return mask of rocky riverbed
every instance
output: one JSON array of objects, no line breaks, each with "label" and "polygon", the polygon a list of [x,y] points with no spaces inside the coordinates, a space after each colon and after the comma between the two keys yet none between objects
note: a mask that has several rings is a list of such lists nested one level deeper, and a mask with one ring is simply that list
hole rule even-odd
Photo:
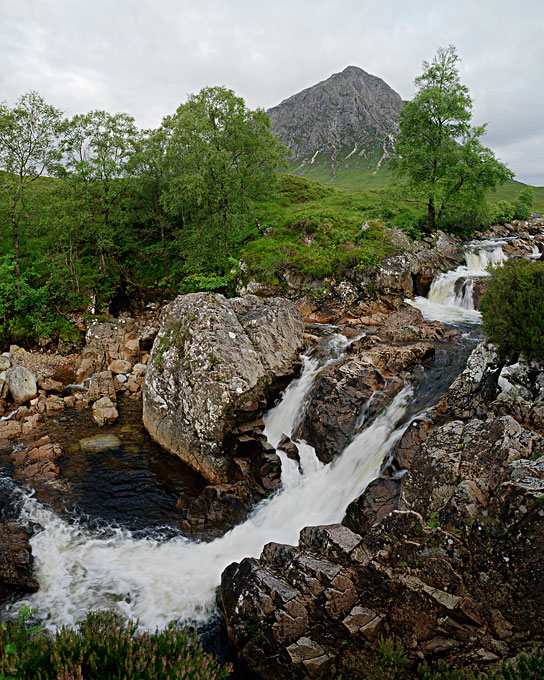
[{"label": "rocky riverbed", "polygon": [[[230,301],[211,292],[180,297],[162,310],[151,310],[137,319],[126,318],[89,324],[84,349],[70,355],[12,348],[0,358],[0,465],[17,484],[35,490],[37,500],[71,521],[70,496],[80,500],[86,472],[108,462],[105,474],[119,480],[146,460],[170,460],[154,477],[163,491],[142,495],[142,474],[135,474],[132,495],[140,493],[143,523],[146,504],[168,508],[149,525],[158,526],[165,517],[170,533],[159,537],[158,552],[175,551],[179,565],[201,562],[201,572],[178,573],[178,597],[206,577],[201,604],[192,604],[192,595],[170,612],[182,618],[208,616],[214,580],[225,566],[220,599],[231,641],[250,677],[372,677],[380,663],[378,638],[389,638],[403,645],[410,663],[440,659],[485,668],[539,639],[542,616],[542,527],[544,407],[544,368],[532,361],[503,366],[490,346],[478,345],[462,371],[474,342],[472,329],[432,320],[404,299],[427,294],[440,275],[464,263],[465,245],[439,233],[434,239],[406,246],[406,253],[387,259],[379,269],[353,272],[342,282],[312,282],[316,294],[308,294],[308,282],[293,281],[279,292],[245,281],[244,296]],[[293,519],[286,499],[304,486],[312,499],[326,492],[323,474],[344,464],[350,444],[365,436],[384,437],[376,462],[363,474],[356,461],[371,445],[370,440],[354,458],[360,487],[367,490],[355,500],[341,493],[335,510],[309,516],[343,519],[340,523],[304,528],[297,548],[280,541],[256,548],[271,539],[272,511]],[[9,489],[1,500],[0,598],[37,590],[29,540],[35,520],[16,523],[21,504],[13,503]],[[501,237],[504,257],[538,257],[543,247],[543,220],[497,228],[489,237]],[[141,594],[129,594],[123,607],[154,625],[167,617],[167,608],[153,619],[141,583]],[[486,274],[476,282],[452,284],[452,297],[476,308]],[[281,425],[273,425],[263,415],[297,374],[297,399],[284,395]],[[86,534],[78,528],[65,548],[89,557]],[[102,498],[121,496],[115,512],[123,516],[124,491],[116,483],[104,488]],[[153,571],[152,556],[138,551],[141,574]],[[142,392],[144,424],[159,448],[139,429]],[[261,295],[281,292],[292,300],[246,295],[251,291]],[[90,503],[101,504],[97,480]],[[109,533],[102,550],[117,548]],[[172,590],[179,568],[171,564]],[[135,535],[123,536],[136,551]],[[193,539],[212,541],[208,550]],[[202,560],[214,562],[209,575]],[[116,577],[108,571],[112,593]],[[145,453],[133,448],[146,441]]]}]

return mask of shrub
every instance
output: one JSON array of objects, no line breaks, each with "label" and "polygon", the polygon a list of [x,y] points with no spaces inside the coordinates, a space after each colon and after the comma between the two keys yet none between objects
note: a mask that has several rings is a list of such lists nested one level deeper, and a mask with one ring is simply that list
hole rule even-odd
[{"label": "shrub", "polygon": [[515,357],[524,351],[531,358],[544,359],[544,264],[527,260],[519,260],[506,262],[503,267],[493,270],[488,287],[483,296],[480,305],[483,320],[482,329],[486,337],[496,345],[499,355],[503,358]]},{"label": "shrub", "polygon": [[26,629],[22,619],[0,627],[0,680],[95,680],[221,680],[227,677],[232,669],[228,666],[221,667],[211,654],[204,652],[196,634],[187,629],[178,629],[172,621],[164,631],[157,631],[153,634],[139,632],[135,621],[122,621],[112,612],[91,612],[78,629],[63,628],[57,632],[52,640]]},{"label": "shrub", "polygon": [[534,198],[533,190],[529,187],[526,187],[517,197],[514,202],[514,218],[520,220],[525,220],[530,217]]},{"label": "shrub", "polygon": [[491,206],[490,215],[491,223],[500,224],[504,224],[509,222],[514,218],[515,212],[515,208],[513,204],[506,200],[502,200]]}]

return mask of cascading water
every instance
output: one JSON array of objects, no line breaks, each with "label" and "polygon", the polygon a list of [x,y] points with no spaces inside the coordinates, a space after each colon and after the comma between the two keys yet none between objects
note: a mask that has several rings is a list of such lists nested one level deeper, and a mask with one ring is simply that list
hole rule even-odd
[{"label": "cascading water", "polygon": [[481,317],[480,312],[474,309],[473,293],[475,281],[489,275],[488,266],[498,266],[507,260],[501,245],[507,241],[503,239],[477,241],[467,244],[464,251],[465,265],[459,267],[454,270],[442,274],[433,281],[427,297],[418,296],[412,300],[405,301],[418,308],[426,319],[442,321],[448,323],[458,323],[479,324]]},{"label": "cascading water", "polygon": [[[399,426],[411,400],[411,390],[407,387],[397,396],[384,413],[354,439],[335,462],[327,466],[320,463],[309,445],[299,444],[303,474],[293,465],[284,467],[282,491],[259,505],[247,521],[211,543],[200,543],[180,536],[166,540],[155,537],[137,538],[128,530],[107,528],[91,530],[76,522],[69,522],[21,490],[21,520],[29,525],[38,525],[43,528],[31,540],[35,564],[35,574],[41,589],[25,601],[37,611],[49,628],[78,623],[89,609],[112,608],[123,615],[139,618],[141,626],[150,629],[164,625],[171,619],[205,622],[214,611],[214,592],[225,566],[248,556],[258,556],[266,542],[297,543],[299,531],[305,526],[340,521],[349,502],[359,495],[378,473],[383,462],[406,425]],[[281,402],[266,415],[266,434],[276,444],[283,433],[290,434],[315,376],[326,363],[338,360],[338,353],[351,342],[341,336],[331,336],[330,343],[334,356],[320,362],[316,357],[306,357],[303,374],[288,387]],[[12,606],[13,611],[21,606],[19,602]]]}]

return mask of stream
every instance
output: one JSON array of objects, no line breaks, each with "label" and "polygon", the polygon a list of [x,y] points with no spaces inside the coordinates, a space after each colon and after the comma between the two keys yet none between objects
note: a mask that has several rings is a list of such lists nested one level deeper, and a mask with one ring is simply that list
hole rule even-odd
[{"label": "stream", "polygon": [[[476,339],[480,316],[471,303],[471,281],[486,275],[485,266],[505,260],[500,240],[468,243],[465,265],[434,280],[427,298],[406,301],[420,309],[425,317],[457,326],[464,330],[460,343],[437,344],[435,360],[415,388],[408,383],[381,415],[362,430],[329,466],[319,462],[311,445],[299,443],[301,466],[282,453],[282,490],[259,504],[246,521],[209,544],[183,537],[175,528],[172,499],[184,494],[197,494],[202,484],[195,476],[185,482],[177,460],[165,453],[166,463],[146,439],[144,448],[135,445],[144,435],[126,430],[133,439],[84,463],[78,467],[79,482],[71,475],[76,500],[66,508],[11,481],[9,466],[0,457],[0,486],[20,508],[20,522],[33,530],[32,544],[35,578],[40,584],[39,592],[7,606],[7,615],[17,612],[23,603],[31,606],[47,629],[78,623],[90,609],[108,608],[138,620],[145,630],[164,626],[173,619],[199,625],[208,621],[215,611],[215,593],[223,569],[232,562],[251,556],[258,557],[267,542],[297,544],[300,530],[306,526],[341,522],[346,508],[383,469],[396,442],[413,419],[435,404],[463,367]],[[291,435],[303,414],[308,393],[320,369],[343,358],[352,341],[332,327],[323,327],[318,347],[302,357],[303,370],[264,417],[267,440],[276,447],[283,434]],[[118,463],[118,474],[105,485],[89,469],[101,465],[106,454]],[[79,455],[75,443],[84,433],[77,422],[69,423],[63,447],[73,439],[72,455]],[[76,464],[68,458],[63,471],[70,476],[68,467]],[[463,287],[456,292],[454,283],[463,277]],[[153,505],[155,501],[163,509],[160,513]]]}]

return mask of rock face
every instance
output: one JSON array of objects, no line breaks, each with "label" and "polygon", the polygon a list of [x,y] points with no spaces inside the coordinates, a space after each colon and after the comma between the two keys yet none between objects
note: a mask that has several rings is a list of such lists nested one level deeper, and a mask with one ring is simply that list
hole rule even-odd
[{"label": "rock face", "polygon": [[214,484],[231,482],[234,450],[229,434],[235,427],[259,417],[273,394],[283,387],[298,368],[298,354],[302,345],[304,326],[301,315],[291,302],[278,298],[261,301],[253,296],[231,299],[213,293],[196,293],[178,297],[164,309],[160,330],[154,344],[146,374],[143,398],[143,422],[151,436],[166,449],[180,457]]},{"label": "rock face", "polygon": [[16,521],[0,522],[0,602],[14,592],[23,593],[32,593],[38,589],[38,584],[32,579],[31,549],[27,533],[19,527]]},{"label": "rock face", "polygon": [[402,478],[380,478],[368,486],[364,494],[350,505],[343,525],[308,527],[301,532],[298,547],[268,544],[260,557],[229,566],[223,574],[221,599],[229,634],[245,667],[257,678],[328,678],[340,675],[351,678],[388,677],[378,642],[381,635],[403,645],[413,677],[421,660],[467,666],[480,670],[516,654],[523,647],[542,640],[544,559],[544,428],[540,417],[544,386],[544,366],[524,359],[511,366],[501,366],[492,348],[480,344],[439,405],[408,429],[396,447],[396,456],[409,468]]},{"label": "rock face", "polygon": [[290,148],[302,172],[309,172],[321,162],[321,155],[326,154],[323,161],[333,172],[338,166],[363,167],[376,167],[380,158],[393,149],[393,135],[397,130],[397,120],[402,104],[401,97],[382,80],[354,66],[349,66],[341,72],[289,98],[267,112],[270,117],[272,132]]}]

